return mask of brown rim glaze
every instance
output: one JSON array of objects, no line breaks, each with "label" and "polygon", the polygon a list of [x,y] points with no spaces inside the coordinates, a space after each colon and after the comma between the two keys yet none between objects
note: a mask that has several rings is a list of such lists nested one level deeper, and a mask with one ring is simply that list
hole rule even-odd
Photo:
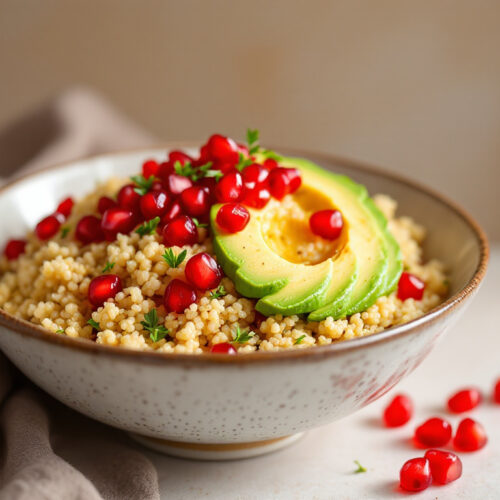
[{"label": "brown rim glaze", "polygon": [[[289,349],[273,352],[264,352],[260,351],[229,356],[224,354],[180,354],[130,350],[118,347],[101,345],[85,339],[68,337],[49,333],[44,329],[25,320],[15,318],[0,308],[0,325],[27,337],[97,355],[109,355],[132,359],[143,362],[165,363],[227,364],[231,365],[255,362],[272,362],[298,359],[310,361],[325,357],[334,356],[342,351],[360,349],[377,343],[386,342],[394,338],[414,333],[418,330],[437,321],[454,310],[466,299],[472,296],[477,290],[485,275],[489,254],[489,246],[485,233],[476,221],[461,206],[439,193],[418,183],[374,166],[332,155],[288,148],[274,148],[288,155],[309,158],[319,163],[324,162],[349,168],[354,171],[377,175],[397,182],[413,189],[437,201],[454,212],[472,229],[480,250],[480,258],[476,269],[471,279],[461,290],[424,315],[403,325],[399,325],[369,336],[346,340],[328,345],[302,349]],[[77,162],[127,154],[166,149],[197,147],[200,143],[186,142],[175,142],[144,148],[118,151],[96,156],[91,156],[49,167],[20,177],[0,187],[0,196],[15,185],[43,173],[65,168]]]}]

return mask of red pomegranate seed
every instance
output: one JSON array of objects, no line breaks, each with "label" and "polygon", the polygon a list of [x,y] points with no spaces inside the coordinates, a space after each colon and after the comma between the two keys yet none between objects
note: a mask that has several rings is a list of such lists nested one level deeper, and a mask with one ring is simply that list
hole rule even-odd
[{"label": "red pomegranate seed", "polygon": [[129,184],[122,187],[118,193],[117,198],[118,204],[121,208],[130,210],[134,212],[140,212],[140,203],[141,195],[135,191],[136,187],[134,184]]},{"label": "red pomegranate seed", "polygon": [[68,197],[59,204],[56,210],[57,213],[61,214],[64,218],[68,218],[70,216],[74,203],[73,199],[70,197]]},{"label": "red pomegranate seed", "polygon": [[248,210],[243,206],[237,203],[229,203],[220,207],[216,216],[216,222],[225,232],[234,233],[241,231],[248,224],[250,217]]},{"label": "red pomegranate seed", "polygon": [[218,202],[222,203],[229,202],[233,202],[238,201],[241,196],[243,189],[243,182],[241,174],[238,172],[230,172],[232,173],[225,174],[219,181],[216,186],[215,191],[215,196]]},{"label": "red pomegranate seed", "polygon": [[158,176],[159,177],[165,182],[168,176],[175,173],[174,167],[173,164],[167,161],[168,162],[163,162],[159,165]]},{"label": "red pomegranate seed", "polygon": [[152,191],[148,192],[141,197],[140,201],[140,205],[141,211],[144,217],[148,220],[152,219],[158,216],[160,217],[167,211],[168,207],[169,196],[167,192],[163,190],[159,191]]},{"label": "red pomegranate seed", "polygon": [[414,275],[407,272],[403,272],[400,277],[398,285],[397,296],[400,300],[404,301],[410,298],[416,300],[420,300],[422,299],[425,287],[425,283],[419,278]]},{"label": "red pomegranate seed", "polygon": [[135,227],[137,220],[132,211],[127,209],[117,207],[108,209],[103,215],[101,226],[108,240],[113,240],[118,233],[127,234]]},{"label": "red pomegranate seed", "polygon": [[395,396],[388,406],[385,409],[383,416],[386,427],[397,427],[406,424],[411,418],[413,414],[413,404],[411,400],[408,396],[401,394]]},{"label": "red pomegranate seed", "polygon": [[185,215],[181,215],[176,217],[163,228],[163,242],[167,247],[176,246],[195,245],[198,241],[198,231],[196,225],[190,217]]},{"label": "red pomegranate seed", "polygon": [[242,173],[243,183],[245,188],[251,190],[259,186],[263,185],[266,181],[269,175],[269,171],[263,166],[259,164],[255,163],[244,168]]},{"label": "red pomegranate seed", "polygon": [[190,285],[178,279],[173,279],[166,288],[164,298],[164,306],[167,312],[183,313],[185,309],[189,307],[192,303],[196,302],[197,298],[195,289]]},{"label": "red pomegranate seed", "polygon": [[193,158],[190,156],[181,151],[177,150],[174,150],[169,153],[168,159],[169,157],[169,163],[174,166],[176,162],[180,162],[183,166],[184,165],[193,161]]},{"label": "red pomegranate seed", "polygon": [[208,189],[209,193],[214,194],[217,183],[216,179],[213,177],[203,177],[196,182],[196,185],[204,187]]},{"label": "red pomegranate seed", "polygon": [[75,231],[75,238],[83,244],[88,244],[94,242],[99,242],[104,241],[105,238],[103,230],[101,226],[101,219],[92,215],[88,215],[81,218],[77,224]]},{"label": "red pomegranate seed", "polygon": [[400,485],[403,490],[415,492],[424,490],[430,485],[432,480],[430,464],[427,458],[414,458],[407,461],[400,470]]},{"label": "red pomegranate seed", "polygon": [[207,144],[208,152],[210,158],[221,162],[226,162],[234,165],[239,161],[238,145],[231,139],[216,133],[210,137]]},{"label": "red pomegranate seed", "polygon": [[447,484],[459,478],[462,473],[462,462],[458,456],[451,452],[432,449],[425,452],[425,457],[429,461],[433,482],[440,484]]},{"label": "red pomegranate seed", "polygon": [[158,178],[160,165],[159,164],[156,160],[151,159],[144,162],[142,166],[142,173],[143,177],[147,179],[152,176],[157,177]]},{"label": "red pomegranate seed", "polygon": [[494,402],[500,404],[500,378],[496,383],[494,387],[494,391],[493,398]]},{"label": "red pomegranate seed", "polygon": [[226,342],[222,343],[216,344],[211,347],[211,353],[228,354],[230,355],[237,354],[237,352],[233,346],[229,343]]},{"label": "red pomegranate seed", "polygon": [[200,148],[200,153],[199,158],[196,163],[198,164],[196,165],[201,165],[206,164],[209,160],[210,162],[210,155],[207,143]]},{"label": "red pomegranate seed", "polygon": [[286,172],[284,168],[279,167],[272,170],[269,175],[269,184],[271,195],[275,198],[279,200],[283,199],[290,191],[290,179]]},{"label": "red pomegranate seed", "polygon": [[477,389],[473,388],[467,388],[459,391],[450,397],[447,403],[450,411],[454,413],[461,413],[469,411],[473,409],[478,406],[482,399],[481,393]]},{"label": "red pomegranate seed", "polygon": [[208,191],[206,188],[199,186],[193,186],[183,191],[180,196],[180,202],[186,212],[191,216],[198,217],[208,213],[210,206],[210,199]]},{"label": "red pomegranate seed", "polygon": [[202,252],[190,258],[185,267],[185,275],[187,280],[198,289],[203,290],[210,290],[218,287],[222,278],[222,270],[213,257],[211,257],[207,252]]},{"label": "red pomegranate seed", "polygon": [[278,167],[279,166],[277,161],[275,159],[271,158],[266,158],[268,159],[264,160],[263,165],[266,169],[271,170]]},{"label": "red pomegranate seed", "polygon": [[485,446],[488,440],[484,429],[482,425],[473,419],[467,418],[459,423],[454,439],[454,445],[457,450],[464,451],[475,451],[480,449]]},{"label": "red pomegranate seed", "polygon": [[285,168],[283,169],[288,177],[289,181],[289,193],[293,193],[298,190],[301,185],[302,181],[301,175],[299,170],[295,168]]},{"label": "red pomegranate seed", "polygon": [[88,298],[90,302],[94,307],[98,307],[104,304],[107,300],[116,296],[116,294],[122,290],[122,284],[119,276],[112,274],[100,275],[91,280],[88,291]]},{"label": "red pomegranate seed", "polygon": [[344,224],[341,212],[337,210],[322,210],[314,213],[310,216],[309,225],[312,232],[316,235],[328,240],[335,240],[340,236]]},{"label": "red pomegranate seed", "polygon": [[8,260],[14,260],[18,258],[22,254],[25,252],[26,241],[22,240],[11,239],[8,242],[4,250],[4,254]]},{"label": "red pomegranate seed", "polygon": [[114,200],[109,197],[105,196],[104,196],[99,199],[97,209],[98,207],[98,212],[102,215],[107,209],[117,207],[117,203]]},{"label": "red pomegranate seed", "polygon": [[168,206],[167,210],[163,216],[161,221],[161,225],[163,226],[174,219],[178,216],[182,214],[182,208],[179,202],[178,201],[174,201]]},{"label": "red pomegranate seed", "polygon": [[166,177],[165,182],[165,186],[169,193],[175,196],[180,194],[187,189],[193,186],[193,183],[190,178],[176,174],[171,174]]},{"label": "red pomegranate seed", "polygon": [[449,442],[452,436],[452,428],[449,422],[443,419],[436,417],[429,419],[415,429],[415,438],[417,442],[427,447],[445,446]]},{"label": "red pomegranate seed", "polygon": [[249,154],[249,150],[247,146],[243,144],[239,143],[237,143],[237,149],[238,151],[246,156],[250,155]]},{"label": "red pomegranate seed", "polygon": [[267,205],[269,201],[271,196],[269,190],[264,187],[258,187],[253,189],[248,190],[248,189],[244,191],[241,203],[247,206],[255,208],[260,209]]},{"label": "red pomegranate seed", "polygon": [[57,234],[60,228],[63,221],[64,221],[64,217],[56,212],[56,213],[48,216],[43,219],[39,222],[35,228],[35,233],[37,237],[41,240],[47,240]]}]

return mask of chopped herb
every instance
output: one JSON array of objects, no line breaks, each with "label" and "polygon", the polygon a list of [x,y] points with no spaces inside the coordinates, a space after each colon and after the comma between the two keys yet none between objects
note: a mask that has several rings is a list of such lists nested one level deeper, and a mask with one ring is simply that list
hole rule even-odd
[{"label": "chopped herb", "polygon": [[91,318],[87,321],[87,325],[88,324],[94,328],[94,329],[99,330],[100,330],[100,325],[96,321]]},{"label": "chopped herb", "polygon": [[259,150],[259,131],[256,129],[247,129],[247,142],[249,150],[249,155],[253,155],[257,153]]},{"label": "chopped herb", "polygon": [[152,219],[145,222],[136,229],[135,232],[142,236],[154,233],[160,221],[160,217],[156,217]]},{"label": "chopped herb", "polygon": [[101,273],[103,273],[103,274],[111,270],[112,270],[115,265],[115,263],[113,262],[107,262],[105,266],[102,270]]},{"label": "chopped herb", "polygon": [[167,263],[168,263],[171,268],[176,268],[183,262],[186,257],[187,253],[187,252],[186,248],[177,255],[175,255],[172,248],[167,248],[162,256]]},{"label": "chopped herb", "polygon": [[205,176],[203,177],[214,177],[217,182],[221,179],[224,175],[220,170],[210,169],[205,172]]},{"label": "chopped herb", "polygon": [[196,227],[204,228],[208,227],[208,224],[206,223],[202,223],[196,218],[192,217],[192,219]]},{"label": "chopped herb", "polygon": [[255,334],[253,331],[243,330],[243,332],[237,324],[236,329],[232,334],[233,336],[233,341],[242,344],[248,342]]},{"label": "chopped herb", "polygon": [[282,156],[271,150],[267,149],[262,149],[258,151],[260,152],[259,153],[267,159],[272,159],[276,161],[280,161],[282,158]]},{"label": "chopped herb", "polygon": [[137,187],[133,190],[137,193],[142,196],[148,192],[151,188],[155,180],[155,176],[151,176],[147,179],[142,175],[138,175],[130,178]]},{"label": "chopped herb", "polygon": [[158,317],[157,310],[153,308],[149,312],[145,314],[144,319],[141,323],[145,330],[149,331],[150,338],[153,342],[157,342],[163,339],[167,335],[169,334],[169,330],[162,325],[158,324]]},{"label": "chopped herb", "polygon": [[205,164],[198,167],[193,166],[191,162],[187,162],[183,164],[179,161],[175,161],[174,168],[176,174],[190,178],[191,180],[195,182],[202,178],[207,177],[215,177],[217,181],[223,174],[218,170],[211,169],[212,162],[208,162]]},{"label": "chopped herb", "polygon": [[242,153],[240,151],[239,156],[239,160],[235,167],[240,173],[247,166],[251,165],[253,162],[251,158],[247,157]]},{"label": "chopped herb", "polygon": [[209,294],[209,298],[212,299],[217,299],[226,295],[227,293],[223,285],[221,285],[214,291],[213,291]]},{"label": "chopped herb", "polygon": [[65,226],[61,227],[61,238],[63,239],[67,236],[70,231],[70,227],[68,226]]},{"label": "chopped herb", "polygon": [[303,340],[306,336],[305,334],[301,336],[295,340],[294,345],[298,345],[301,344]]},{"label": "chopped herb", "polygon": [[359,461],[358,460],[354,460],[354,462],[357,466],[358,467],[354,472],[355,474],[367,472],[367,469],[361,465]]},{"label": "chopped herb", "polygon": [[65,332],[65,330],[63,329],[59,329],[54,333],[59,334],[64,334]]}]

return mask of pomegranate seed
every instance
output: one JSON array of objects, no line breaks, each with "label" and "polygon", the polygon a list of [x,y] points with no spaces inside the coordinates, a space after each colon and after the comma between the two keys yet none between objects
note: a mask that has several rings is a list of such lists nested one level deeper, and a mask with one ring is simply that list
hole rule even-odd
[{"label": "pomegranate seed", "polygon": [[70,216],[74,203],[73,199],[70,197],[68,197],[59,204],[56,210],[57,213],[61,214],[64,218],[68,218]]},{"label": "pomegranate seed", "polygon": [[173,173],[167,176],[165,180],[165,186],[169,193],[175,196],[180,194],[187,189],[193,186],[193,183],[190,178]]},{"label": "pomegranate seed", "polygon": [[343,222],[343,218],[341,212],[337,210],[321,210],[312,214],[309,220],[309,225],[312,232],[316,235],[328,240],[334,240],[338,238],[342,231],[344,223]]},{"label": "pomegranate seed", "polygon": [[278,167],[279,166],[277,161],[276,160],[271,158],[266,158],[268,159],[264,160],[263,165],[266,169],[271,170],[272,170]]},{"label": "pomegranate seed", "polygon": [[436,417],[429,419],[415,429],[415,439],[421,444],[427,447],[444,446],[449,442],[452,436],[452,428],[450,423],[443,419]]},{"label": "pomegranate seed", "polygon": [[159,191],[151,191],[143,195],[140,200],[140,205],[141,211],[144,217],[148,220],[152,219],[158,216],[160,217],[167,211],[169,198],[167,192],[163,190]]},{"label": "pomegranate seed", "polygon": [[201,165],[205,164],[210,160],[210,156],[207,143],[200,148],[200,152],[199,159],[196,161],[197,165]]},{"label": "pomegranate seed", "polygon": [[222,343],[216,344],[211,347],[211,353],[228,354],[232,355],[237,353],[236,349],[229,343],[226,342]]},{"label": "pomegranate seed", "polygon": [[118,204],[121,208],[130,210],[134,212],[140,212],[140,203],[141,195],[135,191],[136,186],[133,184],[129,184],[122,187],[118,193],[117,198]]},{"label": "pomegranate seed", "polygon": [[295,168],[285,168],[283,169],[288,177],[289,181],[289,193],[293,193],[298,190],[301,185],[302,181],[301,175],[299,170]]},{"label": "pomegranate seed", "polygon": [[478,406],[482,399],[481,394],[477,389],[473,388],[467,388],[459,391],[449,398],[448,403],[448,408],[451,412],[456,413],[461,413],[469,411],[473,409]]},{"label": "pomegranate seed", "polygon": [[173,279],[166,288],[164,298],[164,306],[167,312],[183,313],[185,309],[189,307],[192,303],[196,302],[197,298],[195,289],[190,285],[178,279]]},{"label": "pomegranate seed", "polygon": [[196,182],[196,185],[201,186],[207,188],[210,193],[214,193],[216,188],[217,182],[215,178],[213,177],[203,177]]},{"label": "pomegranate seed", "polygon": [[118,233],[127,234],[135,227],[137,220],[132,211],[122,208],[117,207],[108,209],[103,215],[101,226],[108,240],[113,240]]},{"label": "pomegranate seed", "polygon": [[213,257],[211,257],[207,252],[202,252],[190,258],[185,267],[185,274],[186,278],[192,285],[201,290],[210,290],[218,287],[222,278],[222,270]]},{"label": "pomegranate seed", "polygon": [[181,204],[187,213],[191,216],[198,217],[207,213],[210,207],[210,199],[208,191],[206,188],[198,186],[193,186],[183,191],[180,196],[180,200]]},{"label": "pomegranate seed", "polygon": [[212,167],[212,169],[221,171],[224,175],[225,174],[235,171],[235,164],[233,163],[225,162],[221,162],[215,161]]},{"label": "pomegranate seed", "polygon": [[257,310],[255,313],[255,317],[254,322],[259,329],[260,327],[261,323],[267,319],[268,318],[259,312]]},{"label": "pomegranate seed", "polygon": [[219,161],[229,163],[233,165],[237,163],[239,159],[238,148],[237,144],[231,139],[216,133],[210,137],[207,144],[208,151],[210,158]]},{"label": "pomegranate seed", "polygon": [[174,219],[182,213],[182,208],[179,202],[177,201],[173,201],[169,206],[166,211],[162,218],[161,223],[163,226]]},{"label": "pomegranate seed", "polygon": [[417,300],[421,300],[424,292],[425,286],[424,282],[414,275],[407,272],[403,272],[400,277],[398,285],[397,296],[400,300],[404,301],[410,298]]},{"label": "pomegranate seed", "polygon": [[41,240],[47,240],[57,234],[63,221],[64,221],[64,217],[56,212],[55,214],[47,216],[39,222],[35,228],[35,233],[37,237]]},{"label": "pomegranate seed", "polygon": [[242,173],[243,183],[246,189],[251,190],[265,183],[269,175],[269,171],[264,167],[260,164],[254,163],[244,168]]},{"label": "pomegranate seed", "polygon": [[408,396],[401,394],[395,396],[389,405],[385,409],[383,416],[386,427],[397,427],[406,424],[411,418],[413,414],[413,404],[411,400]]},{"label": "pomegranate seed", "polygon": [[269,201],[271,196],[269,190],[263,187],[258,187],[250,190],[245,190],[241,202],[243,204],[255,208],[260,209],[267,205]]},{"label": "pomegranate seed", "polygon": [[164,227],[163,232],[163,242],[167,247],[176,246],[195,245],[198,241],[198,231],[196,225],[190,217],[185,215],[180,215],[175,218]]},{"label": "pomegranate seed", "polygon": [[169,163],[174,166],[176,162],[180,162],[183,166],[184,165],[193,161],[193,158],[190,156],[181,151],[175,150],[170,152],[168,157],[169,159]]},{"label": "pomegranate seed", "polygon": [[174,174],[175,172],[173,164],[169,162],[162,162],[159,166],[158,177],[165,181],[169,175]]},{"label": "pomegranate seed", "polygon": [[248,210],[243,206],[237,203],[230,203],[222,206],[219,209],[216,216],[216,222],[225,232],[234,233],[241,231],[248,224],[250,217]]},{"label": "pomegranate seed", "polygon": [[143,163],[142,168],[142,173],[143,177],[147,179],[152,176],[156,177],[160,174],[159,173],[160,166],[156,160],[148,160]]},{"label": "pomegranate seed", "polygon": [[104,196],[99,199],[97,209],[98,207],[98,212],[102,215],[107,209],[117,207],[117,203],[112,199],[108,197]]},{"label": "pomegranate seed", "polygon": [[426,458],[414,458],[407,461],[400,470],[400,485],[403,490],[416,492],[424,490],[431,484],[432,478],[429,460]]},{"label": "pomegranate seed", "polygon": [[269,175],[269,183],[271,195],[275,198],[279,200],[283,199],[290,191],[290,179],[286,172],[284,168],[280,167],[272,170]]},{"label": "pomegranate seed", "polygon": [[454,445],[456,449],[463,451],[475,451],[480,449],[485,446],[488,440],[484,429],[482,425],[473,419],[467,418],[459,423],[454,439]]},{"label": "pomegranate seed", "polygon": [[75,238],[83,244],[88,244],[94,242],[99,242],[104,241],[105,238],[103,230],[101,226],[101,219],[92,215],[88,215],[81,218],[77,224],[75,231]]},{"label": "pomegranate seed", "polygon": [[493,398],[496,403],[500,404],[500,378],[496,383],[494,387],[494,393]]},{"label": "pomegranate seed", "polygon": [[215,191],[215,196],[218,202],[224,203],[225,202],[231,202],[238,201],[241,196],[243,189],[243,182],[241,174],[238,172],[232,172],[223,176],[219,181],[216,186]]},{"label": "pomegranate seed", "polygon": [[25,252],[26,241],[22,240],[11,239],[8,242],[4,250],[4,254],[8,260],[14,260],[18,258],[22,254]]},{"label": "pomegranate seed", "polygon": [[116,296],[116,294],[122,290],[122,284],[119,276],[112,274],[107,274],[93,278],[89,285],[88,294],[88,298],[91,304],[95,307],[99,307],[104,304],[107,300]]},{"label": "pomegranate seed", "polygon": [[239,152],[245,155],[245,156],[249,156],[249,150],[247,146],[243,144],[239,143],[236,144],[237,148],[238,152]]},{"label": "pomegranate seed", "polygon": [[462,462],[458,456],[451,452],[432,449],[425,452],[425,457],[429,462],[433,481],[439,484],[447,484],[459,478],[462,473]]}]

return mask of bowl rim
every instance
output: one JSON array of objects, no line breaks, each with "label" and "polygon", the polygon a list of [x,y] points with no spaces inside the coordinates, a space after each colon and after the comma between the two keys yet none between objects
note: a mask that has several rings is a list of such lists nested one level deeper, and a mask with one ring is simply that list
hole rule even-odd
[{"label": "bowl rim", "polygon": [[[99,344],[87,339],[52,334],[42,327],[25,320],[17,318],[0,308],[0,325],[26,337],[96,355],[108,355],[132,359],[147,363],[178,363],[238,365],[242,364],[296,360],[311,361],[340,354],[341,352],[361,349],[414,333],[421,328],[432,324],[449,314],[477,291],[485,275],[489,256],[489,245],[485,232],[472,216],[457,203],[433,189],[419,183],[375,165],[327,153],[286,147],[270,148],[274,150],[283,151],[287,154],[311,159],[315,161],[338,165],[362,173],[376,175],[401,184],[432,198],[454,212],[471,228],[480,251],[479,262],[472,276],[465,286],[446,300],[422,316],[402,325],[398,325],[365,337],[358,337],[327,345],[301,349],[285,349],[277,351],[262,351],[243,353],[234,356],[210,353],[195,354],[191,353],[161,353],[154,351],[141,351]],[[97,155],[89,155],[70,161],[61,162],[14,178],[0,187],[0,196],[10,189],[30,179],[46,173],[69,168],[80,162],[95,161],[112,157],[143,153],[147,154],[157,150],[166,150],[199,147],[199,142],[189,141],[171,141],[145,147],[119,150]]]}]

